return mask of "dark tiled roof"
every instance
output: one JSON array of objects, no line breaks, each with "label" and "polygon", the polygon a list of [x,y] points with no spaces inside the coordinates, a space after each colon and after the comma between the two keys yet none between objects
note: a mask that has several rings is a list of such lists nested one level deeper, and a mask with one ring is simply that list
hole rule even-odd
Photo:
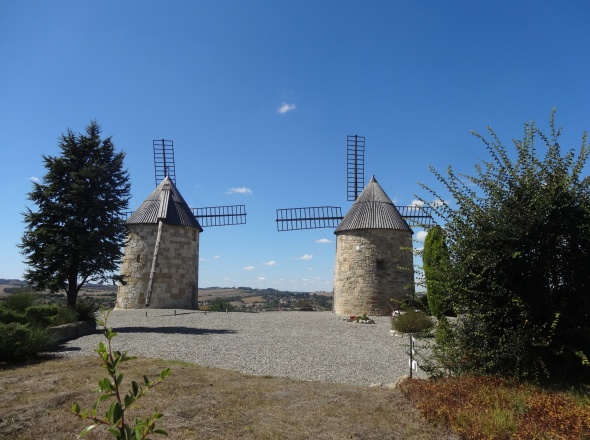
[{"label": "dark tiled roof", "polygon": [[380,186],[373,175],[371,180],[364,189],[333,233],[337,234],[344,231],[364,229],[388,229],[401,230],[413,232],[401,215],[393,203]]},{"label": "dark tiled roof", "polygon": [[150,195],[140,206],[127,221],[127,224],[157,224],[159,219],[163,219],[167,224],[176,225],[188,226],[199,229],[202,233],[203,230],[183,198],[169,177],[166,177]]}]

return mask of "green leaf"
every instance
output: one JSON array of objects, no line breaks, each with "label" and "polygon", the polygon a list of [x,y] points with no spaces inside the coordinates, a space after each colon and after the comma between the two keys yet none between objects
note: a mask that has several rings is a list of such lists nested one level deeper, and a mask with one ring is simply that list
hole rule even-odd
[{"label": "green leaf", "polygon": [[160,374],[160,378],[161,380],[165,380],[170,374],[171,372],[170,368],[165,368]]},{"label": "green leaf", "polygon": [[123,414],[123,410],[120,402],[114,402],[114,406],[112,414],[112,421],[115,423],[119,422]]},{"label": "green leaf", "polygon": [[79,404],[76,401],[72,406],[72,412],[76,414],[80,413],[81,409]]}]

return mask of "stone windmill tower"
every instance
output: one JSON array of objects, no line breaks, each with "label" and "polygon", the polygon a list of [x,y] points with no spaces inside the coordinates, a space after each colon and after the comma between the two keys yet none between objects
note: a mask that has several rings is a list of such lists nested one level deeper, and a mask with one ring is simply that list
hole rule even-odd
[{"label": "stone windmill tower", "polygon": [[334,277],[334,310],[336,314],[357,315],[365,313],[373,315],[390,314],[391,299],[402,299],[409,293],[408,288],[413,282],[412,230],[373,176],[334,232],[337,237]]},{"label": "stone windmill tower", "polygon": [[389,315],[391,311],[391,299],[402,299],[410,293],[407,287],[413,284],[412,230],[408,223],[421,226],[429,225],[432,221],[429,207],[407,206],[396,207],[373,177],[360,194],[364,178],[364,136],[347,136],[348,200],[355,202],[343,218],[340,207],[326,206],[283,209],[277,210],[277,227],[279,231],[334,227],[337,238],[334,277],[334,313],[345,315],[358,315],[366,313],[373,315]]},{"label": "stone windmill tower", "polygon": [[116,309],[134,309],[147,307],[164,308],[196,309],[198,304],[198,283],[199,239],[204,226],[215,226],[244,224],[246,215],[244,205],[225,206],[190,209],[175,185],[175,174],[173,141],[159,140],[153,143],[156,174],[156,188],[127,220],[128,235],[121,266],[121,274],[126,282],[118,287]]}]

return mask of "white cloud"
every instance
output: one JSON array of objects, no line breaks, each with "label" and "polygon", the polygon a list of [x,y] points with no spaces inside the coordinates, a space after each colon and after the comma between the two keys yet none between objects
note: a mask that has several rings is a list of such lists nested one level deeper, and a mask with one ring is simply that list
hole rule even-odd
[{"label": "white cloud", "polygon": [[215,259],[219,259],[222,258],[218,255],[216,255],[211,258]]},{"label": "white cloud", "polygon": [[257,278],[257,281],[262,282],[266,280],[266,277],[261,276]]},{"label": "white cloud", "polygon": [[276,266],[277,264],[277,262],[273,260],[270,261],[261,263],[264,265],[269,266]]},{"label": "white cloud", "polygon": [[313,255],[310,255],[306,254],[300,257],[296,257],[293,259],[302,260],[311,260],[313,257]]},{"label": "white cloud", "polygon": [[333,243],[332,241],[326,238],[324,238],[316,240],[316,243]]},{"label": "white cloud", "polygon": [[420,200],[412,200],[411,205],[412,206],[418,206],[420,207],[424,205],[424,202]]},{"label": "white cloud", "polygon": [[252,194],[252,190],[250,188],[244,187],[235,187],[233,188],[229,188],[226,193],[227,194],[235,194],[233,193],[241,194],[245,194],[247,195]]},{"label": "white cloud", "polygon": [[28,179],[33,182],[38,183],[42,180],[41,179],[35,176],[32,176]]},{"label": "white cloud", "polygon": [[249,271],[254,269],[256,267],[252,266],[247,266],[242,269],[245,270]]},{"label": "white cloud", "polygon": [[426,239],[427,231],[419,231],[416,235],[415,239],[418,241],[424,241],[425,237]]},{"label": "white cloud", "polygon": [[284,114],[288,112],[292,111],[296,109],[296,107],[294,104],[290,104],[283,102],[281,106],[278,109],[278,113],[280,114]]},{"label": "white cloud", "polygon": [[444,205],[445,202],[443,200],[437,199],[430,203],[431,206],[436,207]]}]

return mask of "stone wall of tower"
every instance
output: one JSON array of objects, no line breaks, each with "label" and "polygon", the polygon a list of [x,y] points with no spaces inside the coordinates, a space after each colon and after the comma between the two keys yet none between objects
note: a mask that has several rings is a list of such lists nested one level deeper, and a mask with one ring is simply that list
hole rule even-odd
[{"label": "stone wall of tower", "polygon": [[[390,229],[363,229],[365,230],[346,231],[338,233],[335,265],[334,286],[334,313],[344,315],[387,315],[391,314],[391,299],[402,299],[412,291],[414,274],[413,269],[412,241],[410,232]],[[407,270],[399,269],[399,267],[407,268]]]},{"label": "stone wall of tower", "polygon": [[[153,282],[150,308],[168,308],[191,309],[197,308],[198,294],[198,266],[199,244],[199,230],[190,227],[174,225],[163,223],[159,252]],[[126,284],[119,286],[115,308],[124,309],[144,308],[157,235],[158,224],[130,224],[129,229],[128,242],[125,247],[121,268],[121,273],[125,278]]]}]

